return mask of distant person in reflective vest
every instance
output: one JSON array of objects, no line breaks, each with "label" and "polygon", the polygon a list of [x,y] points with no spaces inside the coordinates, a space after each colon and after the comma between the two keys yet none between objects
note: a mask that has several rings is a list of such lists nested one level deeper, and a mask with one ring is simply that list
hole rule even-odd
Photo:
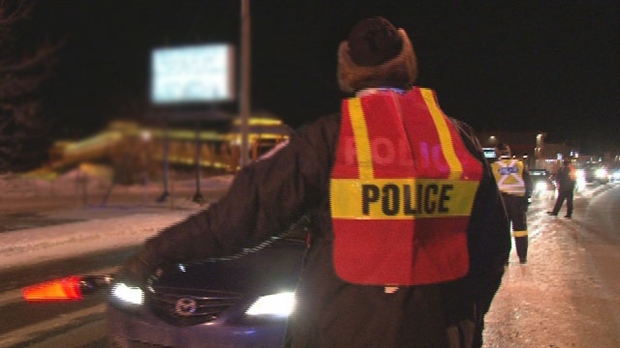
[{"label": "distant person in reflective vest", "polygon": [[523,161],[513,158],[509,144],[501,143],[496,146],[496,154],[498,159],[492,163],[492,169],[500,191],[512,226],[512,230],[518,257],[521,264],[527,264],[528,242],[527,211],[532,190],[532,182],[528,171]]},{"label": "distant person in reflective vest", "polygon": [[557,216],[565,200],[566,200],[566,214],[564,217],[569,219],[572,218],[573,208],[573,199],[576,180],[576,170],[570,158],[565,158],[563,161],[563,165],[553,176],[558,186],[558,195],[552,211],[546,212],[550,215]]},{"label": "distant person in reflective vest", "polygon": [[141,284],[160,264],[192,261],[238,253],[281,235],[289,226],[309,212],[315,217],[303,271],[296,290],[296,308],[289,318],[285,346],[293,348],[458,348],[481,347],[484,317],[500,284],[510,247],[509,225],[497,186],[478,140],[469,126],[443,114],[433,90],[412,85],[417,77],[417,60],[406,30],[396,28],[384,18],[374,17],[360,21],[338,49],[338,81],[341,90],[351,97],[342,100],[340,112],[326,115],[303,127],[283,145],[242,169],[236,176],[226,195],[203,211],[162,231],[147,242],[139,253],[124,264],[118,278]]}]

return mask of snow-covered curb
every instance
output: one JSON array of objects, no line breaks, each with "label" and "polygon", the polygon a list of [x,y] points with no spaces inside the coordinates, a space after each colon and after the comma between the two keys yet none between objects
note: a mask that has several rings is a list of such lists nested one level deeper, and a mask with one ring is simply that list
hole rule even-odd
[{"label": "snow-covered curb", "polygon": [[171,225],[196,212],[195,210],[171,210],[158,213],[143,213],[118,217],[111,219],[95,219],[87,221],[0,233],[0,270],[18,266],[37,263],[70,256],[77,256],[98,251],[125,247],[139,244],[165,227]]},{"label": "snow-covered curb", "polygon": [[[27,265],[52,260],[82,255],[99,251],[126,247],[139,244],[165,227],[175,223],[203,208],[188,199],[174,198],[174,204],[166,204],[159,207],[143,207],[143,193],[160,193],[162,188],[160,183],[151,182],[148,186],[119,187],[115,190],[136,194],[136,206],[126,206],[132,212],[122,211],[114,212],[113,209],[90,209],[60,208],[56,211],[45,213],[61,219],[87,220],[83,221],[0,233],[0,271],[13,267]],[[48,181],[41,179],[24,179],[15,175],[0,175],[0,205],[10,206],[15,200],[26,199],[53,200],[63,195],[75,195],[76,172],[71,172],[53,181]],[[230,174],[201,178],[201,188],[205,191],[226,189],[235,177]],[[171,181],[171,192],[193,192],[197,183],[193,180]],[[91,179],[90,184],[96,182]]]}]

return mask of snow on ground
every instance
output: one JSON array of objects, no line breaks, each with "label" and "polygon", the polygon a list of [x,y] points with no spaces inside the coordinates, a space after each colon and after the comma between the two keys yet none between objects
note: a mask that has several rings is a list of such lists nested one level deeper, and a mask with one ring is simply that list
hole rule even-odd
[{"label": "snow on ground", "polygon": [[[9,231],[0,233],[0,271],[12,267],[20,266],[110,249],[126,247],[140,244],[163,228],[173,224],[205,207],[190,201],[195,184],[192,180],[175,182],[177,192],[185,192],[183,199],[175,198],[174,205],[166,203],[143,205],[142,194],[146,192],[153,193],[161,192],[161,184],[123,188],[124,192],[136,192],[136,205],[113,206],[105,208],[97,206],[69,207],[45,213],[52,218],[59,218],[76,221],[67,223]],[[50,200],[59,199],[61,194],[73,194],[75,181],[70,178],[60,178],[52,182],[34,179],[21,180],[13,178],[0,177],[0,213],[16,201],[27,199]],[[226,189],[233,178],[230,174],[201,180],[201,185],[204,190]],[[96,183],[100,188],[107,184]]]},{"label": "snow on ground", "polygon": [[178,221],[190,214],[193,210],[173,210],[168,212],[156,213],[143,213],[113,218],[94,219],[86,221],[0,233],[0,270],[10,267],[37,263],[69,256],[76,256],[96,251],[119,248],[139,244],[162,228]]}]

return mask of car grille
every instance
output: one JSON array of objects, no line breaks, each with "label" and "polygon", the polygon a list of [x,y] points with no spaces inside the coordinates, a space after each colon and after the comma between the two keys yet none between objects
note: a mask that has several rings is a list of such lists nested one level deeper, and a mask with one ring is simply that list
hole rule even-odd
[{"label": "car grille", "polygon": [[226,309],[240,301],[240,295],[236,293],[216,292],[211,292],[206,294],[196,295],[178,294],[152,293],[147,297],[148,305],[154,314],[164,321],[172,325],[182,327],[194,325],[215,320]]}]

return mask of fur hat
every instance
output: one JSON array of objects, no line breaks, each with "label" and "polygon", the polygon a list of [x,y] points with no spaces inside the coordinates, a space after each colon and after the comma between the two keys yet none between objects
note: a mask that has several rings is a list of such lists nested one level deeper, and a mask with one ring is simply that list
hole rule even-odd
[{"label": "fur hat", "polygon": [[397,29],[387,20],[381,17],[371,17],[358,22],[353,28],[347,40],[340,44],[338,54],[338,70],[337,74],[340,89],[344,92],[351,93],[364,88],[386,86],[407,88],[413,84],[417,76],[417,62],[413,47],[404,29]]}]

